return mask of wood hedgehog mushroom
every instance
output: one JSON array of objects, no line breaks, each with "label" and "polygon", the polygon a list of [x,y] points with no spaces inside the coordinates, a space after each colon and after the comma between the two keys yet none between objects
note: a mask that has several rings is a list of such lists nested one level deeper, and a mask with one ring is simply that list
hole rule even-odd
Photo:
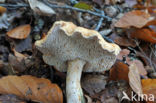
[{"label": "wood hedgehog mushroom", "polygon": [[86,29],[82,27],[79,27],[70,22],[60,21],[56,21],[58,22],[55,22],[51,29],[49,31],[46,37],[41,40],[35,42],[36,47],[43,53],[43,59],[45,63],[55,66],[56,69],[62,72],[67,72],[66,85],[66,89],[67,103],[85,103],[84,99],[83,94],[81,87],[80,82],[82,71],[85,72],[100,72],[104,71],[109,70],[114,63],[118,54],[119,54],[120,50],[119,46],[115,44],[106,42],[98,32],[93,30]]}]

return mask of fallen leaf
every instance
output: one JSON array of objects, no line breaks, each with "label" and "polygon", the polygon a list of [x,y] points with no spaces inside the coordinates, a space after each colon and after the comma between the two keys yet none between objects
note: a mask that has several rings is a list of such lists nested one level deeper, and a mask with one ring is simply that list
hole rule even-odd
[{"label": "fallen leaf", "polygon": [[156,6],[156,0],[151,0],[152,5]]},{"label": "fallen leaf", "polygon": [[17,27],[13,29],[8,32],[7,33],[8,37],[16,39],[26,39],[29,35],[31,31],[31,27],[30,24],[26,24],[28,25],[22,25]]},{"label": "fallen leaf", "polygon": [[32,38],[30,36],[25,39],[23,40],[18,40],[14,41],[14,46],[16,51],[18,52],[27,51],[25,50],[30,51],[32,50]]},{"label": "fallen leaf", "polygon": [[0,12],[1,14],[5,12],[6,12],[7,9],[4,7],[0,6]]},{"label": "fallen leaf", "polygon": [[63,103],[63,97],[61,89],[55,84],[53,84],[47,79],[41,78],[37,78],[32,76],[28,76],[28,75],[26,76],[7,76],[0,79],[0,94],[14,94],[23,99],[30,100],[38,102],[49,103]]},{"label": "fallen leaf", "polygon": [[144,28],[140,29],[137,29],[129,35],[133,38],[135,38],[139,39],[152,43],[156,43],[156,32],[150,29]]},{"label": "fallen leaf", "polygon": [[[7,47],[2,44],[1,43],[1,42],[0,43],[1,45],[0,46],[0,52],[1,56],[0,54],[0,59],[5,62],[7,62],[8,58],[9,51],[8,47]],[[0,42],[1,40],[3,39],[0,39]],[[5,42],[4,41],[4,43],[5,43]]]},{"label": "fallen leaf", "polygon": [[[152,97],[149,95],[154,95],[152,96],[156,97],[156,79],[144,79],[140,82],[142,82],[142,85],[143,93],[148,95],[148,97]],[[154,98],[155,100],[156,101],[156,98]],[[151,102],[148,102],[148,103],[152,103]],[[153,103],[154,103],[156,102],[152,102]]]},{"label": "fallen leaf", "polygon": [[82,80],[81,84],[83,89],[92,96],[93,95],[96,93],[99,93],[101,90],[105,89],[106,81],[107,78],[105,76],[101,75],[86,75]]},{"label": "fallen leaf", "polygon": [[15,95],[10,94],[8,95],[1,95],[0,98],[0,103],[26,103],[26,102],[22,100]]},{"label": "fallen leaf", "polygon": [[23,60],[28,58],[24,55],[16,51],[14,47],[13,49],[14,55],[15,55],[18,61],[22,61]]},{"label": "fallen leaf", "polygon": [[128,75],[129,69],[127,65],[122,62],[118,61],[116,61],[116,62],[110,70],[110,73],[109,80],[116,80],[114,81],[119,80],[124,80],[128,82],[129,82]]},{"label": "fallen leaf", "polygon": [[121,53],[117,56],[117,59],[122,60],[123,60],[123,56],[127,57],[129,55],[130,51],[127,49],[123,49],[119,52]]},{"label": "fallen leaf", "polygon": [[140,76],[137,66],[135,64],[131,64],[129,67],[129,71],[128,75],[129,79],[129,84],[133,90],[133,91],[139,95],[142,94],[142,88],[141,83]]},{"label": "fallen leaf", "polygon": [[118,95],[120,92],[117,87],[113,86],[111,86],[107,88],[102,91],[101,94],[100,98],[101,102],[99,103],[119,103],[118,98],[117,100],[118,96]]},{"label": "fallen leaf", "polygon": [[151,21],[146,24],[145,26],[156,25],[156,19],[155,19]]},{"label": "fallen leaf", "polygon": [[154,18],[151,18],[150,14],[149,14],[144,11],[136,10],[132,10],[134,11],[131,11],[127,13],[122,17],[121,17],[117,23],[115,23],[115,27],[126,28],[128,28],[132,26],[137,28],[141,28],[145,26],[148,22],[152,21]]},{"label": "fallen leaf", "polygon": [[51,8],[43,3],[37,0],[28,0],[29,3],[32,10],[36,13],[40,15],[47,16],[51,16],[55,14],[55,11]]},{"label": "fallen leaf", "polygon": [[82,2],[80,2],[76,4],[75,3],[74,7],[86,10],[92,10],[94,8],[92,6],[87,4],[88,3]]},{"label": "fallen leaf", "polygon": [[147,76],[147,72],[142,62],[141,61],[136,59],[137,60],[131,60],[128,56],[130,52],[128,49],[123,49],[122,51],[121,49],[119,56],[118,54],[117,59],[122,60],[123,60],[123,57],[125,57],[125,62],[130,65],[133,64],[135,64],[136,65],[140,75],[145,76]]},{"label": "fallen leaf", "polygon": [[9,53],[8,61],[10,66],[11,66],[14,71],[18,72],[22,72],[26,70],[25,62],[23,58],[21,61],[17,61],[19,60],[14,56],[10,54]]},{"label": "fallen leaf", "polygon": [[125,0],[125,3],[130,7],[132,7],[137,4],[137,0]]},{"label": "fallen leaf", "polygon": [[143,63],[139,60],[132,60],[134,61],[127,60],[127,63],[130,65],[135,64],[135,65],[138,70],[139,74],[143,76],[147,76],[147,72],[145,68],[144,67]]},{"label": "fallen leaf", "polygon": [[114,42],[119,45],[121,46],[130,47],[136,47],[136,43],[132,40],[125,37],[119,37],[115,38]]}]

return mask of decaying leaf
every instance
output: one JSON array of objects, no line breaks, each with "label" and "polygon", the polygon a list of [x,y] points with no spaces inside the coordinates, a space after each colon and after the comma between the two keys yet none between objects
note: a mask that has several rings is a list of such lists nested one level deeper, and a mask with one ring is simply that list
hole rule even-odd
[{"label": "decaying leaf", "polygon": [[116,24],[115,22],[115,27],[126,28],[128,28],[132,26],[133,27],[140,28],[144,27],[147,23],[153,20],[154,18],[151,17],[150,14],[149,14],[144,11],[136,10],[132,10],[134,11],[131,11],[127,13],[122,17],[121,18]]},{"label": "decaying leaf", "polygon": [[130,7],[132,7],[137,4],[137,0],[125,0],[125,3]]},{"label": "decaying leaf", "polygon": [[21,60],[28,58],[26,56],[16,51],[14,47],[13,49],[14,55],[15,55],[18,61],[23,61]]},{"label": "decaying leaf", "polygon": [[[122,96],[122,94],[120,90],[122,90],[125,91],[125,89],[127,89],[127,85],[126,84],[125,85],[123,84],[123,86],[122,85],[120,85],[120,83],[118,83],[120,86],[119,87],[118,86],[115,86],[115,84],[113,84],[114,86],[112,86],[112,84],[105,89],[101,92],[100,100],[102,101],[100,103],[119,103],[119,100],[118,100],[120,98],[120,96]],[[124,88],[123,87],[124,86]],[[117,99],[118,98],[118,99]]]},{"label": "decaying leaf", "polygon": [[140,29],[136,29],[132,34],[131,32],[131,37],[134,38],[140,39],[148,42],[155,43],[156,43],[156,32],[150,29],[144,28]]},{"label": "decaying leaf", "polygon": [[[150,96],[152,100],[152,95],[155,97],[156,97],[156,83],[156,79],[144,79],[140,82],[142,82],[142,87],[143,93],[148,95],[149,98]],[[156,98],[155,99],[154,97],[155,101],[156,101]],[[150,103],[151,103],[151,102],[147,102]],[[154,102],[154,103],[155,103],[156,102]],[[152,102],[152,103],[153,103],[153,102]]]},{"label": "decaying leaf", "polygon": [[29,35],[31,31],[31,27],[30,24],[25,24],[27,25],[22,25],[15,28],[7,32],[8,37],[16,39],[26,39]]},{"label": "decaying leaf", "polygon": [[105,89],[105,88],[107,77],[106,77],[102,75],[86,75],[82,80],[82,84],[81,82],[82,88],[84,88],[85,91],[91,95],[95,95],[93,94],[98,93],[102,90]]},{"label": "decaying leaf", "polygon": [[26,103],[26,102],[22,100],[15,95],[10,94],[8,95],[1,95],[0,98],[0,103]]},{"label": "decaying leaf", "polygon": [[7,9],[4,7],[0,6],[0,13],[2,13],[6,12]]},{"label": "decaying leaf", "polygon": [[123,56],[127,57],[129,55],[130,51],[127,49],[123,49],[119,52],[121,53],[117,56],[117,59],[122,60],[123,60]]},{"label": "decaying leaf", "polygon": [[128,75],[129,69],[127,65],[122,62],[118,61],[116,61],[116,62],[110,70],[110,75],[109,79],[112,80],[127,80],[125,81],[129,82]]},{"label": "decaying leaf", "polygon": [[35,101],[39,102],[48,103],[63,103],[63,97],[61,89],[55,84],[53,84],[47,79],[41,78],[37,78],[32,76],[28,76],[29,75],[25,76],[10,76],[4,77],[0,79],[0,94],[14,94],[23,99]]},{"label": "decaying leaf", "polygon": [[25,62],[24,59],[20,61],[18,61],[18,59],[14,56],[10,54],[9,55],[8,60],[9,64],[14,71],[18,72],[22,72],[26,70]]},{"label": "decaying leaf", "polygon": [[140,75],[145,76],[147,75],[147,72],[144,67],[143,63],[139,60],[135,60],[131,61],[129,59],[131,58],[127,58],[127,63],[130,65],[135,64],[136,68],[137,68]]},{"label": "decaying leaf", "polygon": [[32,10],[36,13],[40,15],[47,16],[51,16],[55,14],[55,11],[51,8],[43,3],[37,0],[28,0],[29,3]]},{"label": "decaying leaf", "polygon": [[32,50],[32,39],[29,35],[27,38],[23,40],[20,40],[16,41],[18,40],[14,41],[14,46],[16,51],[18,52],[27,51],[25,50],[30,51]]},{"label": "decaying leaf", "polygon": [[136,45],[134,41],[128,38],[124,37],[119,37],[115,38],[114,42],[121,46],[130,47],[128,46],[132,47],[136,47]]},{"label": "decaying leaf", "polygon": [[83,2],[80,2],[76,4],[75,3],[74,7],[86,10],[92,10],[94,8],[92,6],[87,4]]},{"label": "decaying leaf", "polygon": [[142,94],[142,88],[141,83],[140,76],[137,66],[135,64],[131,64],[129,67],[129,71],[128,75],[129,79],[129,83],[134,92],[136,92],[138,94]]},{"label": "decaying leaf", "polygon": [[130,65],[133,64],[135,64],[138,70],[140,75],[145,76],[147,75],[147,72],[144,67],[143,63],[139,60],[135,59],[137,60],[131,60],[129,56],[128,58],[128,56],[130,52],[128,49],[123,49],[118,56],[117,59],[122,60],[123,60],[123,57],[125,57],[125,62]]}]

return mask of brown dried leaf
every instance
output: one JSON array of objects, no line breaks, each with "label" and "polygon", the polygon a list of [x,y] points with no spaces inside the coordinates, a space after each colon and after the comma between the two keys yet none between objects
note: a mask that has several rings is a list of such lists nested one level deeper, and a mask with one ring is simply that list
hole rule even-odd
[{"label": "brown dried leaf", "polygon": [[[147,75],[147,72],[145,68],[144,67],[143,63],[139,60],[132,60],[134,61],[127,60],[127,63],[130,65],[135,64],[135,66],[136,66],[138,70],[140,75],[145,76]],[[129,59],[128,57],[127,59]]]},{"label": "brown dried leaf", "polygon": [[30,24],[26,24],[26,25],[19,26],[13,29],[8,32],[7,33],[8,37],[16,39],[26,39],[29,35],[31,31],[31,27]]},{"label": "brown dried leaf", "polygon": [[121,53],[117,56],[117,59],[122,60],[123,60],[123,56],[127,57],[129,55],[130,51],[127,49],[123,49],[119,52]]},{"label": "brown dried leaf", "polygon": [[129,71],[128,75],[129,79],[129,83],[134,92],[136,92],[138,94],[142,94],[142,88],[141,83],[140,76],[137,66],[135,64],[131,64],[129,67]]},{"label": "brown dried leaf", "polygon": [[16,51],[14,47],[13,50],[14,54],[19,62],[20,61],[27,59],[28,58],[24,55]]},{"label": "brown dried leaf", "polygon": [[156,43],[156,32],[150,29],[143,28],[141,29],[137,29],[132,33],[129,35],[133,38],[135,38],[143,40],[148,42],[155,43]]},{"label": "brown dried leaf", "polygon": [[[154,95],[155,98],[156,96],[156,79],[144,79],[140,82],[142,82],[142,85],[143,93],[148,95],[149,97],[151,93],[153,95]],[[150,103],[156,103],[154,102],[147,102]],[[156,102],[156,97],[155,100]]]},{"label": "brown dried leaf", "polygon": [[12,68],[14,71],[18,72],[22,72],[26,70],[25,62],[24,59],[20,61],[18,61],[18,59],[14,56],[10,54],[9,55],[8,60],[9,64]]},{"label": "brown dried leaf", "polygon": [[8,95],[1,95],[0,98],[0,103],[26,103],[26,102],[20,99],[15,95],[10,94]]},{"label": "brown dried leaf", "polygon": [[6,12],[7,9],[4,7],[0,6],[0,13],[2,13]]},{"label": "brown dried leaf", "polygon": [[126,80],[128,82],[129,81],[128,76],[128,74],[129,70],[127,65],[122,62],[118,61],[116,61],[116,62],[110,70],[110,75],[109,80]]},{"label": "brown dried leaf", "polygon": [[119,45],[122,46],[128,47],[128,46],[132,47],[136,47],[136,43],[132,40],[125,37],[119,37],[115,38],[114,42]]},{"label": "brown dried leaf", "polygon": [[134,11],[131,11],[127,13],[122,17],[120,19],[116,24],[115,22],[115,27],[126,28],[128,28],[132,26],[137,28],[141,28],[145,26],[146,24],[152,20],[150,14],[149,14],[144,11],[136,10],[132,10]]},{"label": "brown dried leaf", "polygon": [[100,96],[101,102],[102,103],[119,103],[117,99],[118,93],[120,92],[117,87],[113,86],[114,87],[109,87],[105,89],[100,93],[103,95]]},{"label": "brown dried leaf", "polygon": [[101,90],[105,89],[106,81],[107,78],[105,76],[101,75],[87,75],[82,79],[82,83],[81,84],[83,89],[84,87],[84,90],[88,92],[91,96],[95,94],[95,93],[99,93]]},{"label": "brown dried leaf", "polygon": [[50,103],[63,103],[63,97],[61,89],[55,84],[53,84],[47,79],[41,78],[37,78],[32,76],[28,76],[28,75],[26,76],[10,76],[4,77],[0,79],[0,94],[14,94],[21,98],[28,100],[37,101],[37,102]]}]

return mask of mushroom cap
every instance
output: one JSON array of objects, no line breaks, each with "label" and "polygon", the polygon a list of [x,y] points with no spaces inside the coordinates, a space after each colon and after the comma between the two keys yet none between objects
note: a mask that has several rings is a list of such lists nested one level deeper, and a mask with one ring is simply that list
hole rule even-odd
[{"label": "mushroom cap", "polygon": [[68,65],[68,61],[76,59],[80,59],[86,61],[86,63],[83,69],[83,72],[98,72],[105,71],[111,68],[111,67],[114,63],[116,59],[116,58],[120,51],[120,47],[118,45],[111,43],[106,42],[103,38],[98,32],[94,30],[90,30],[82,27],[79,27],[70,22],[60,21],[56,21],[58,22],[55,22],[51,29],[49,31],[46,37],[40,40],[35,42],[36,47],[43,53],[43,59],[45,63],[55,66],[56,69],[62,72],[66,72],[67,67]]}]

